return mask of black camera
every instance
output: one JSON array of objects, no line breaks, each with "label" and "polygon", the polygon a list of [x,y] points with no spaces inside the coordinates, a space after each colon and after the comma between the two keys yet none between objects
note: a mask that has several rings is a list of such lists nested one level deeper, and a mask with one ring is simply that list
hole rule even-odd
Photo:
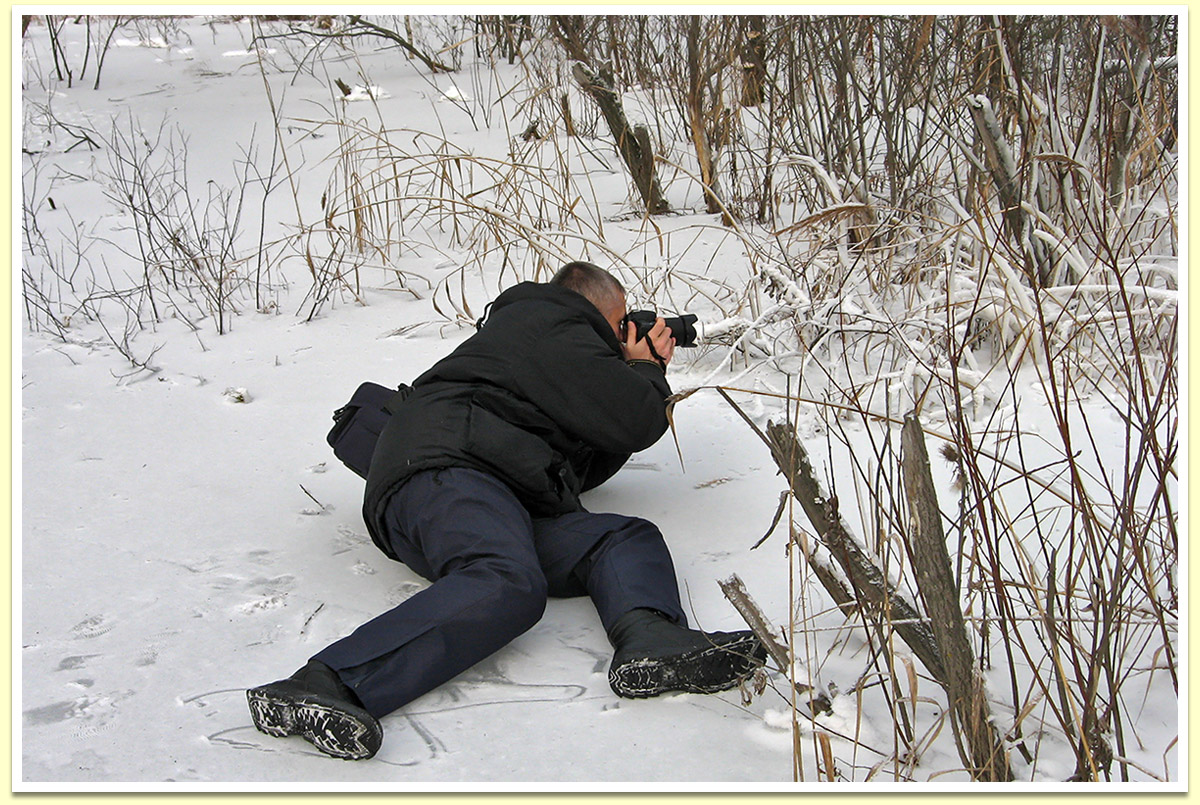
[{"label": "black camera", "polygon": [[[691,348],[695,346],[697,337],[696,323],[699,317],[693,314],[684,314],[678,317],[664,317],[665,323],[675,340],[677,347]],[[627,323],[631,322],[635,324],[637,341],[643,340],[660,316],[657,312],[649,310],[630,311],[622,322],[622,331],[627,330]]]}]

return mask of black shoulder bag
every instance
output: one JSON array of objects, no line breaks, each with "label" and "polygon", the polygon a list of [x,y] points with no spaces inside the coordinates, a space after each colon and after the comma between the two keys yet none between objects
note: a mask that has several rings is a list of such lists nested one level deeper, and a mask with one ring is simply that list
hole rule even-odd
[{"label": "black shoulder bag", "polygon": [[327,435],[327,440],[337,458],[360,477],[366,478],[378,438],[394,411],[394,406],[403,401],[412,391],[411,387],[403,384],[396,389],[365,381],[355,391],[347,404],[337,409],[333,414],[334,425]]}]

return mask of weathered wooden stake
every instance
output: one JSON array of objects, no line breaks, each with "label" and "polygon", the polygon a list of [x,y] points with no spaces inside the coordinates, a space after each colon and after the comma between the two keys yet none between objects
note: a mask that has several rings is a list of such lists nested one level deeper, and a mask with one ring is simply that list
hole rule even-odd
[{"label": "weathered wooden stake", "polygon": [[915,415],[908,415],[903,426],[901,468],[910,517],[909,545],[919,591],[930,619],[934,638],[941,654],[944,675],[939,678],[947,691],[951,706],[950,712],[960,753],[975,779],[991,781],[1010,781],[1012,776],[1007,754],[992,723],[990,709],[969,641],[948,552],[922,428]]}]

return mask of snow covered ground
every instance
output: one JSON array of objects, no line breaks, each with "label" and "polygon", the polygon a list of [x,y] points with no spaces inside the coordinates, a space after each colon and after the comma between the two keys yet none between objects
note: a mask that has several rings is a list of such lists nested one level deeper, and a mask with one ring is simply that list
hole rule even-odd
[{"label": "snow covered ground", "polygon": [[[109,372],[120,362],[89,350],[30,337],[23,354],[22,703],[24,780],[251,781],[788,780],[791,732],[763,722],[764,700],[743,709],[737,692],[633,702],[618,699],[606,685],[610,648],[587,599],[551,602],[542,623],[499,654],[385,721],[385,746],[374,763],[332,762],[298,739],[283,741],[259,735],[250,724],[243,689],[290,673],[319,648],[418,590],[426,582],[373,548],[360,518],[362,482],[334,460],[323,440],[329,414],[361,378],[408,379],[452,342],[433,337],[402,341],[380,337],[396,324],[397,307],[381,304],[303,325],[283,316],[248,319],[204,353],[177,337],[159,355],[164,371],[141,382],[117,385]],[[755,588],[787,593],[770,554],[746,552],[769,519],[777,493],[765,449],[747,452],[732,413],[710,399],[680,419],[680,439],[689,463],[683,473],[669,439],[634,459],[632,466],[587,501],[591,509],[633,511],[659,521],[668,537],[694,620],[708,629],[739,628],[741,619],[724,600],[715,581],[737,571]],[[251,401],[234,404],[222,392],[228,387],[246,388]],[[762,605],[785,608],[783,597]]]},{"label": "snow covered ground", "polygon": [[[631,701],[615,697],[605,679],[611,648],[587,599],[552,601],[539,625],[490,659],[383,721],[385,744],[374,762],[352,763],[326,758],[300,739],[269,739],[251,726],[244,690],[291,673],[321,647],[424,587],[425,581],[373,548],[359,514],[363,482],[335,460],[324,441],[331,414],[363,379],[388,384],[409,381],[468,334],[459,327],[415,326],[443,321],[429,300],[398,292],[386,275],[364,273],[363,304],[331,304],[310,322],[294,314],[308,289],[305,272],[293,270],[264,313],[248,306],[219,337],[208,320],[196,331],[172,317],[138,334],[132,351],[158,370],[137,373],[94,322],[78,322],[63,338],[25,328],[19,282],[14,280],[16,418],[21,446],[14,460],[17,521],[14,786],[27,790],[138,784],[183,791],[187,785],[345,787],[346,783],[408,789],[489,783],[573,787],[746,789],[746,782],[775,789],[793,783],[791,706],[772,689],[744,704],[740,691]],[[707,390],[678,405],[675,418],[682,461],[670,436],[634,459],[616,478],[584,499],[589,508],[646,516],[661,526],[675,558],[684,604],[702,629],[737,629],[744,625],[716,583],[736,572],[768,615],[786,623],[792,593],[780,535],[750,551],[768,527],[784,486],[766,449],[721,397]],[[102,129],[129,114],[149,131],[164,119],[187,134],[191,171],[227,182],[235,155],[252,141],[269,154],[272,121],[245,23],[184,24],[189,40],[117,39],[97,91],[24,79],[24,101],[50,106],[60,121]],[[45,144],[31,143],[28,110],[26,148],[43,151],[38,220],[47,231],[79,230],[97,242],[93,266],[137,275],[141,268],[100,241],[128,239],[126,223],[95,180],[107,157],[53,131]],[[399,126],[436,131],[478,148],[504,136],[477,130],[452,104],[462,91],[442,77],[437,91],[416,67],[393,52],[368,54],[326,68],[360,85],[345,102],[375,104]],[[826,728],[860,739],[835,745],[857,779],[893,745],[886,713],[877,725],[846,696],[825,719]],[[332,102],[328,78],[271,73],[272,89],[296,118]],[[290,154],[310,215],[330,168],[320,163],[334,145],[295,135]],[[1146,702],[1162,725],[1142,754],[1179,773],[1169,741],[1179,729],[1175,699],[1159,694]],[[863,665],[861,638],[849,634],[824,671],[850,684]],[[921,765],[932,772],[961,767],[948,732],[928,748]],[[701,383],[716,366],[681,362],[669,376],[676,390]],[[1072,772],[1074,758],[1042,756],[1037,779],[1061,780]],[[624,176],[617,170],[596,180],[613,188],[608,216],[624,209]],[[45,29],[29,31],[43,79],[49,68]],[[783,413],[750,399],[747,408],[760,423]],[[274,197],[270,214],[285,222],[291,198]],[[811,735],[805,730],[808,781],[815,779]],[[83,31],[67,27],[71,47],[79,48]],[[962,772],[940,776],[940,783],[964,781]]]}]

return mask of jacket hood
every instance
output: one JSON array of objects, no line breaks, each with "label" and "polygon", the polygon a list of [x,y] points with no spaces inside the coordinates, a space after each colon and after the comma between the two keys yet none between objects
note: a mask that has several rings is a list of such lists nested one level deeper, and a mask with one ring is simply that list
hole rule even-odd
[{"label": "jacket hood", "polygon": [[547,283],[539,283],[526,281],[518,284],[502,292],[488,307],[477,325],[479,329],[485,324],[491,313],[500,308],[513,304],[531,300],[557,304],[582,314],[609,346],[620,353],[620,343],[608,321],[594,304],[581,294],[572,290]]}]

